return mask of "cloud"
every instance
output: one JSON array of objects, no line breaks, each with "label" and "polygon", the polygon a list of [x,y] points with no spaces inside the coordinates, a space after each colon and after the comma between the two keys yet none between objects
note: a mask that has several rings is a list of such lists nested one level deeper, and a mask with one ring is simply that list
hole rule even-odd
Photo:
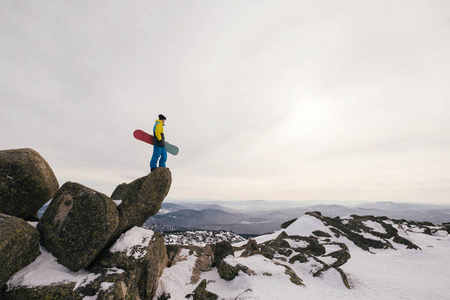
[{"label": "cloud", "polygon": [[[359,2],[347,1],[332,2],[290,1],[275,4],[271,1],[133,1],[128,3],[80,1],[75,3],[3,1],[0,5],[0,87],[2,148],[33,147],[51,163],[60,181],[77,180],[109,194],[116,185],[147,173],[152,147],[133,139],[132,132],[137,128],[150,131],[159,112],[167,116],[166,131],[167,139],[180,147],[180,155],[169,157],[168,164],[175,177],[170,196],[178,198],[316,199],[329,198],[354,200],[398,198],[428,201],[427,193],[444,202],[448,188],[448,135],[450,124],[446,115],[449,110],[448,93],[450,38],[446,2],[400,1]],[[424,182],[423,192],[417,193],[412,182]],[[436,187],[432,182],[445,182]]]}]

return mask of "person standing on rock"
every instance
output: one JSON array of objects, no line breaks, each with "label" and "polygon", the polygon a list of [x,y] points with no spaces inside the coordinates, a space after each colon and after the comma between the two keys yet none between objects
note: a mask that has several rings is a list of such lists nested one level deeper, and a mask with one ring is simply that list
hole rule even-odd
[{"label": "person standing on rock", "polygon": [[159,159],[159,167],[166,167],[167,156],[167,152],[165,146],[164,128],[163,128],[166,118],[164,115],[160,114],[155,122],[153,129],[153,154],[150,162],[150,166],[151,172],[157,168],[158,164]]}]

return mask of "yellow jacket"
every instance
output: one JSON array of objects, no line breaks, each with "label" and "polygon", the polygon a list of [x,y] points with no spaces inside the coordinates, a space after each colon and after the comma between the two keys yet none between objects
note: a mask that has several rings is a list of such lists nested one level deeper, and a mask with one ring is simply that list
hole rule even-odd
[{"label": "yellow jacket", "polygon": [[155,122],[154,129],[153,127],[154,134],[154,138],[155,136],[157,140],[157,144],[162,147],[164,147],[165,138],[164,135],[164,130],[163,126],[164,126],[163,122],[161,120],[157,119]]}]

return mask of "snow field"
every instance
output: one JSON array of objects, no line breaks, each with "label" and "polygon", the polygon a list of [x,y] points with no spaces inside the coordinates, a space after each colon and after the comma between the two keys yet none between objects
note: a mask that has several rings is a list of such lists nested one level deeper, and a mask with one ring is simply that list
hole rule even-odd
[{"label": "snow field", "polygon": [[[448,232],[440,230],[431,235],[425,234],[423,229],[405,224],[398,225],[386,219],[385,223],[393,225],[401,235],[417,245],[423,250],[406,249],[405,245],[389,241],[396,249],[371,249],[371,252],[365,251],[343,236],[336,238],[332,231],[321,220],[305,214],[287,228],[274,233],[254,238],[259,244],[274,239],[283,231],[290,235],[310,236],[314,231],[319,230],[331,234],[331,242],[344,243],[348,246],[351,257],[341,268],[347,276],[351,289],[347,289],[343,283],[341,275],[337,270],[331,269],[316,277],[311,275],[321,268],[321,264],[311,257],[304,263],[296,262],[292,264],[275,259],[270,260],[261,255],[256,255],[245,258],[238,257],[243,251],[236,251],[235,257],[229,256],[224,260],[231,265],[242,264],[254,271],[257,275],[248,275],[242,272],[232,281],[226,281],[220,278],[217,269],[202,273],[200,281],[204,279],[208,281],[207,290],[219,295],[219,299],[256,299],[260,300],[289,299],[388,299],[396,300],[410,299],[450,299],[446,290],[450,282],[450,240]],[[194,290],[198,284],[189,284],[192,269],[195,263],[195,256],[165,270],[160,283],[173,299],[180,299]],[[273,262],[288,265],[301,278],[305,286],[299,286],[292,283],[283,266],[277,265]],[[384,233],[385,230],[379,222],[367,221],[363,224],[376,232]],[[320,238],[328,254],[341,249],[338,245],[328,245]],[[334,258],[321,256],[319,259],[329,264],[334,262]],[[302,247],[301,242],[289,241],[291,247]],[[368,233],[364,233],[368,238],[380,239]],[[233,246],[243,246],[247,242],[241,242]],[[182,264],[190,266],[184,269]],[[183,291],[178,291],[180,285]]]}]

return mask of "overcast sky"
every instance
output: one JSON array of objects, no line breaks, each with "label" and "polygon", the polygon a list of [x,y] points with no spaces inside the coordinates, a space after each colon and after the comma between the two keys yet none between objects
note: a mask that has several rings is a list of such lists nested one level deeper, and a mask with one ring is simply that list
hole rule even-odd
[{"label": "overcast sky", "polygon": [[33,148],[49,162],[61,185],[67,181],[76,181],[109,195],[119,183],[131,181],[148,173],[152,147],[133,138],[133,130],[140,129],[150,132],[160,112],[167,117],[165,129],[166,139],[180,148],[179,156],[169,156],[167,164],[174,178],[168,199],[251,200],[327,200],[431,202],[450,203],[450,0],[297,1],[212,1],[31,1],[0,0],[0,149]]}]

